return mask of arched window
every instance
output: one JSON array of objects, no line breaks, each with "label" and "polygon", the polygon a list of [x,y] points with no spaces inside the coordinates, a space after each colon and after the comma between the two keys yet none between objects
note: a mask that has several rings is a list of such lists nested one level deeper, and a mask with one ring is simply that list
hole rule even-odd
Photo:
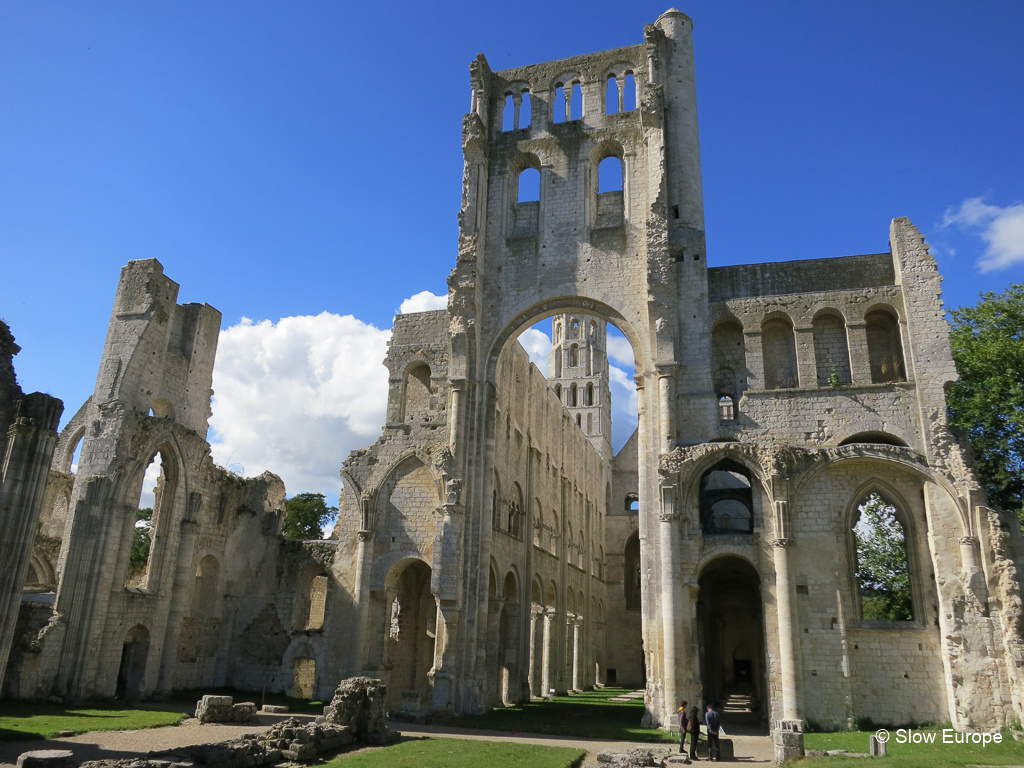
[{"label": "arched window", "polygon": [[700,512],[702,528],[706,534],[748,534],[753,532],[754,523],[752,487],[749,472],[741,465],[733,461],[725,460],[716,465],[702,476],[700,483]]},{"label": "arched window", "polygon": [[858,515],[853,527],[853,533],[856,549],[858,594],[862,619],[866,621],[914,621],[914,610],[906,531],[901,519],[902,515],[899,509],[876,492],[871,492],[858,506]]},{"label": "arched window", "polygon": [[557,555],[557,542],[560,534],[559,517],[557,513],[553,509],[549,543],[549,550],[552,554]]},{"label": "arched window", "polygon": [[794,388],[798,386],[795,344],[792,326],[786,319],[770,319],[762,325],[762,342],[765,384],[766,389]]},{"label": "arched window", "polygon": [[628,540],[625,547],[623,560],[624,564],[623,580],[626,611],[641,611],[641,572],[639,532],[632,535]]},{"label": "arched window", "polygon": [[829,313],[821,313],[812,322],[815,357],[817,373],[817,383],[819,387],[832,386],[843,386],[851,383],[850,364],[845,324],[839,316]]},{"label": "arched window", "polygon": [[534,515],[533,538],[533,545],[537,547],[542,547],[542,541],[544,526],[544,522],[542,508],[538,499],[535,499],[534,506],[535,511]]},{"label": "arched window", "polygon": [[174,455],[168,447],[157,450],[148,463],[142,478],[136,520],[133,530],[128,565],[125,576],[125,586],[131,588],[148,588],[157,586],[157,582],[150,582],[153,577],[159,579],[163,554],[161,542],[166,540],[164,533],[173,523],[177,492],[177,481],[178,473]]},{"label": "arched window", "polygon": [[577,80],[572,84],[571,101],[569,105],[569,119],[574,121],[582,119],[583,115],[583,108],[584,108],[582,91],[580,82]]},{"label": "arched window", "polygon": [[576,408],[578,395],[577,385],[574,383],[570,385],[569,398],[569,405]]},{"label": "arched window", "polygon": [[553,336],[555,342],[561,341],[562,335],[562,327],[561,323],[555,323]]},{"label": "arched window", "polygon": [[562,123],[567,120],[568,110],[565,94],[564,84],[558,82],[556,85],[554,101],[552,107],[552,123]]},{"label": "arched window", "polygon": [[594,434],[593,423],[593,414],[588,412],[587,417],[587,421],[586,434],[590,435]]},{"label": "arched window", "polygon": [[508,531],[513,535],[520,538],[522,537],[522,520],[523,516],[522,507],[522,496],[520,487],[517,483],[513,483],[510,493],[511,497],[509,504],[508,521]]},{"label": "arched window", "polygon": [[901,338],[898,321],[892,314],[884,310],[874,310],[865,315],[867,341],[872,383],[886,383],[906,380],[906,372],[902,350]]},{"label": "arched window", "polygon": [[522,102],[520,108],[517,128],[525,129],[531,127],[532,113],[532,104],[530,94],[528,90],[522,90]]},{"label": "arched window", "polygon": [[734,421],[736,417],[736,412],[735,401],[731,396],[723,395],[718,402],[718,416],[720,421]]},{"label": "arched window", "polygon": [[587,406],[594,406],[594,387],[592,382],[587,384],[584,404]]},{"label": "arched window", "polygon": [[615,192],[621,192],[623,189],[623,168],[622,161],[617,156],[611,156],[603,159],[600,163],[598,169],[598,193]]},{"label": "arched window", "polygon": [[606,92],[605,98],[606,104],[606,114],[616,114],[620,111],[619,107],[620,101],[620,94],[617,80],[614,75],[609,75],[607,79]]},{"label": "arched window", "polygon": [[[569,353],[569,358],[568,367],[579,367],[579,353],[577,345],[573,344],[570,348]],[[574,401],[573,405],[577,404]]]},{"label": "arched window", "polygon": [[712,358],[715,393],[719,398],[720,408],[719,419],[724,421],[721,409],[723,398],[730,398],[732,406],[732,420],[738,417],[738,399],[746,388],[746,368],[743,330],[739,323],[728,321],[717,324],[712,330]]},{"label": "arched window", "polygon": [[501,498],[500,487],[500,482],[497,471],[495,471],[494,484],[494,489],[492,495],[492,528],[499,531],[501,527],[501,519],[500,502]]},{"label": "arched window", "polygon": [[561,384],[556,384],[554,388],[555,393],[559,400],[562,401],[562,388]]},{"label": "arched window", "polygon": [[518,202],[521,203],[539,201],[540,189],[540,171],[535,168],[529,167],[520,172],[518,179]]},{"label": "arched window", "polygon": [[638,495],[634,493],[626,494],[625,501],[625,510],[634,511],[638,511],[639,507]]},{"label": "arched window", "polygon": [[634,76],[632,72],[627,72],[625,78],[625,83],[623,91],[623,112],[630,112],[636,109],[637,105],[637,89]]},{"label": "arched window", "polygon": [[590,321],[589,326],[589,338],[592,340],[596,340],[597,334],[597,326],[595,321]]},{"label": "arched window", "polygon": [[577,413],[576,416],[576,423],[577,427],[581,427],[582,414]]},{"label": "arched window", "polygon": [[569,334],[568,338],[575,339],[579,337],[580,324],[578,319],[572,318],[569,323]]},{"label": "arched window", "polygon": [[503,102],[502,117],[502,131],[510,131],[515,128],[513,94],[507,93]]}]

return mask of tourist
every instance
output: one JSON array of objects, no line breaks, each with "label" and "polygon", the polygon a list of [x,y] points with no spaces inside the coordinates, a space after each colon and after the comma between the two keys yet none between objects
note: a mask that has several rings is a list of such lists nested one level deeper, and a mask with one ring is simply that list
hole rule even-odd
[{"label": "tourist", "polygon": [[680,731],[680,740],[679,753],[684,754],[685,736],[689,730],[688,725],[687,713],[686,709],[688,704],[687,700],[682,700],[677,712],[677,721]]},{"label": "tourist", "polygon": [[720,758],[720,745],[719,740],[720,716],[714,708],[713,704],[709,703],[707,706],[707,711],[705,715],[705,723],[707,727],[708,749],[708,759],[718,761]]},{"label": "tourist", "polygon": [[698,760],[697,753],[697,745],[700,733],[700,727],[699,710],[697,706],[693,706],[688,719],[686,729],[690,734],[690,758],[693,762]]}]

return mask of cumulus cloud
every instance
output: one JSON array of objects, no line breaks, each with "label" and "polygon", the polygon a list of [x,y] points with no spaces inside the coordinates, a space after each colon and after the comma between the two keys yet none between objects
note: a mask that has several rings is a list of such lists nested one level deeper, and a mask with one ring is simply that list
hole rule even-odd
[{"label": "cumulus cloud", "polygon": [[612,445],[613,451],[618,452],[636,429],[638,422],[638,410],[636,385],[631,368],[629,373],[616,366],[609,366],[612,413]]},{"label": "cumulus cloud", "polygon": [[428,311],[442,309],[446,309],[448,299],[447,294],[443,295],[436,295],[429,291],[425,290],[414,295],[404,300],[401,304],[398,312],[402,314]]},{"label": "cumulus cloud", "polygon": [[945,212],[943,226],[957,225],[980,236],[988,244],[979,262],[982,273],[1007,267],[1024,262],[1024,204],[1003,207],[986,204],[983,198],[978,197],[965,200],[956,211],[951,207]]},{"label": "cumulus cloud", "polygon": [[380,432],[386,409],[388,374],[382,363],[390,333],[354,318],[325,312],[315,316],[298,316],[257,322],[247,319],[221,332],[213,378],[214,396],[211,419],[213,460],[251,478],[268,469],[282,477],[289,494],[320,491],[336,502],[340,486],[339,467],[350,451],[370,444]]},{"label": "cumulus cloud", "polygon": [[550,353],[553,344],[549,335],[534,327],[524,330],[517,339],[527,352],[531,361],[538,367],[546,378],[549,374]]},{"label": "cumulus cloud", "polygon": [[609,331],[607,339],[607,351],[609,359],[618,363],[624,368],[629,371],[634,371],[634,355],[632,347],[628,340],[623,335],[614,335]]}]

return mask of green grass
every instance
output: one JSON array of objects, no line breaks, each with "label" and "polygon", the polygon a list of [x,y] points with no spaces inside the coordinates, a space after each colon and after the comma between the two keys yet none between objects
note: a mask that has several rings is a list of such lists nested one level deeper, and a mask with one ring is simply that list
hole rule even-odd
[{"label": "green grass", "polygon": [[583,750],[561,747],[551,747],[516,743],[436,738],[425,738],[404,741],[392,746],[364,751],[338,757],[327,764],[327,768],[377,768],[382,765],[391,768],[484,768],[488,766],[513,766],[517,768],[577,768],[586,754]]},{"label": "green grass", "polygon": [[534,733],[627,741],[674,742],[677,738],[658,729],[641,727],[640,722],[644,714],[643,699],[635,699],[628,702],[609,702],[611,697],[629,693],[627,689],[604,688],[573,695],[532,702],[514,707],[498,709],[481,715],[465,716],[449,720],[446,724],[455,727]]},{"label": "green grass", "polygon": [[175,691],[172,696],[172,702],[191,703],[193,708],[203,695],[219,695],[232,696],[234,703],[247,702],[254,702],[258,708],[264,704],[289,707],[290,712],[322,714],[323,709],[330,701],[325,702],[295,698],[281,694],[244,691],[231,688],[206,688],[193,690]]},{"label": "green grass", "polygon": [[28,740],[49,738],[61,731],[69,730],[78,733],[94,731],[144,729],[178,724],[187,715],[177,712],[97,707],[84,708],[19,703],[0,705],[0,741]]},{"label": "green grass", "polygon": [[[936,733],[936,744],[898,744],[896,729],[889,729],[888,756],[872,759],[870,764],[879,768],[886,766],[893,768],[950,768],[967,765],[1024,765],[1024,742],[1015,742],[1008,731],[1004,729],[1002,744],[991,743],[984,747],[979,744],[942,744],[942,730],[931,727],[913,731],[924,734]],[[875,731],[855,731],[831,733],[805,733],[805,749],[825,750],[842,749],[852,752],[868,753],[869,747],[869,738]],[[825,757],[812,763],[816,766],[827,763],[864,765],[864,758]]]}]

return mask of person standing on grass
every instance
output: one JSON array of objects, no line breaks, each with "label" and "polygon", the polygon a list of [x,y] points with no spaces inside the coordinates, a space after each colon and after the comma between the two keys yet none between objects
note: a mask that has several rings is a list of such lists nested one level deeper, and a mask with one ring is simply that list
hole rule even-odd
[{"label": "person standing on grass", "polygon": [[690,734],[690,758],[693,762],[698,760],[697,753],[697,745],[700,733],[700,727],[699,710],[697,706],[693,706],[687,721],[687,730]]},{"label": "person standing on grass", "polygon": [[720,760],[720,751],[719,734],[721,718],[710,702],[707,706],[707,711],[705,715],[705,723],[707,727],[708,749],[708,759],[716,761]]},{"label": "person standing on grass", "polygon": [[680,731],[680,740],[679,753],[683,754],[685,750],[685,737],[688,730],[687,726],[688,722],[687,708],[688,702],[683,699],[677,711],[677,721]]}]

